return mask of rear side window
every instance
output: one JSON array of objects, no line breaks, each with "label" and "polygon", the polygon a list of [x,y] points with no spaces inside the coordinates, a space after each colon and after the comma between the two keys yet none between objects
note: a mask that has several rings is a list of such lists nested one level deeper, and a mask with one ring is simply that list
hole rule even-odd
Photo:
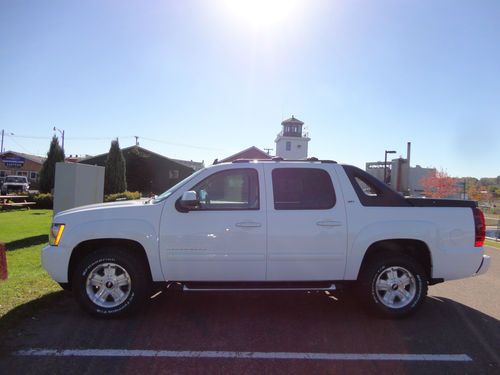
[{"label": "rear side window", "polygon": [[336,199],[332,182],[328,173],[324,169],[306,168],[277,168],[272,171],[272,176],[274,200],[274,208],[277,210],[306,210],[329,209],[335,205]]},{"label": "rear side window", "polygon": [[381,192],[372,184],[366,180],[363,179],[357,176],[354,178],[359,187],[364,194],[369,197],[377,197],[381,195]]}]

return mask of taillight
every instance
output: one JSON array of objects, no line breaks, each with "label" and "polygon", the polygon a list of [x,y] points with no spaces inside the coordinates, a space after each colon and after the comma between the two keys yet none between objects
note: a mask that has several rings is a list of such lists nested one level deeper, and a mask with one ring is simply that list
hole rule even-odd
[{"label": "taillight", "polygon": [[483,212],[479,209],[479,208],[475,207],[471,210],[473,210],[474,221],[475,227],[475,247],[482,247],[484,243],[485,239],[486,232],[485,220]]}]

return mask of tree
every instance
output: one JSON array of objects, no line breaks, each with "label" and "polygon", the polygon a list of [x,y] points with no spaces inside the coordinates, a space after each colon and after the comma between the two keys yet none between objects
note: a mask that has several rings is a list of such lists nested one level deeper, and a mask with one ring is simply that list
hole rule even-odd
[{"label": "tree", "polygon": [[454,195],[458,193],[459,189],[457,185],[457,179],[449,176],[446,172],[442,170],[438,171],[434,170],[430,172],[420,180],[420,184],[422,185],[425,195],[430,198],[446,198]]},{"label": "tree", "polygon": [[112,141],[108,155],[105,165],[105,185],[104,189],[106,194],[110,194],[119,193],[126,191],[127,187],[126,180],[126,163],[119,145],[118,139]]},{"label": "tree", "polygon": [[42,166],[39,177],[39,188],[40,192],[45,193],[50,193],[54,187],[55,181],[55,167],[57,162],[64,162],[65,157],[64,152],[60,146],[58,140],[57,136],[54,135],[51,142],[47,157]]},{"label": "tree", "polygon": [[479,183],[473,184],[475,183],[470,183],[467,187],[467,195],[469,200],[480,201],[484,200],[485,196],[482,193],[483,189],[482,191],[480,184],[479,186]]}]

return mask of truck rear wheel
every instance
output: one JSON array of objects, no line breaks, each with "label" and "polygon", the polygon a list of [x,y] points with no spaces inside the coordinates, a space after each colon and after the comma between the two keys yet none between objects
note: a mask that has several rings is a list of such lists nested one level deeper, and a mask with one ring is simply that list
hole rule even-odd
[{"label": "truck rear wheel", "polygon": [[360,288],[361,297],[366,301],[368,305],[377,315],[392,318],[400,318],[410,315],[418,309],[427,295],[428,283],[427,276],[422,266],[411,257],[404,255],[388,255],[384,259],[371,261],[365,269],[363,273]]},{"label": "truck rear wheel", "polygon": [[81,307],[95,316],[102,317],[114,317],[127,314],[137,309],[146,297],[150,286],[146,271],[142,262],[135,255],[113,248],[98,250],[89,254],[76,266],[72,281],[73,291]]}]

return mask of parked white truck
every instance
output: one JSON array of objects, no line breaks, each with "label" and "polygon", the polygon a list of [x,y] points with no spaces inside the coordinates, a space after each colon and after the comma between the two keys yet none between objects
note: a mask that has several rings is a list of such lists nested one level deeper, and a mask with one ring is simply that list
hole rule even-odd
[{"label": "parked white truck", "polygon": [[330,161],[278,161],[253,161],[243,160],[215,165],[197,172],[154,199],[84,206],[62,212],[55,216],[50,233],[50,244],[42,250],[42,263],[52,277],[66,289],[71,289],[82,308],[96,316],[117,316],[135,310],[148,295],[154,282],[180,284],[184,290],[331,290],[352,285],[366,304],[381,315],[400,318],[412,312],[424,301],[429,284],[477,275],[487,272],[490,260],[482,248],[485,234],[484,216],[473,201],[464,201],[405,198],[362,170]]}]

